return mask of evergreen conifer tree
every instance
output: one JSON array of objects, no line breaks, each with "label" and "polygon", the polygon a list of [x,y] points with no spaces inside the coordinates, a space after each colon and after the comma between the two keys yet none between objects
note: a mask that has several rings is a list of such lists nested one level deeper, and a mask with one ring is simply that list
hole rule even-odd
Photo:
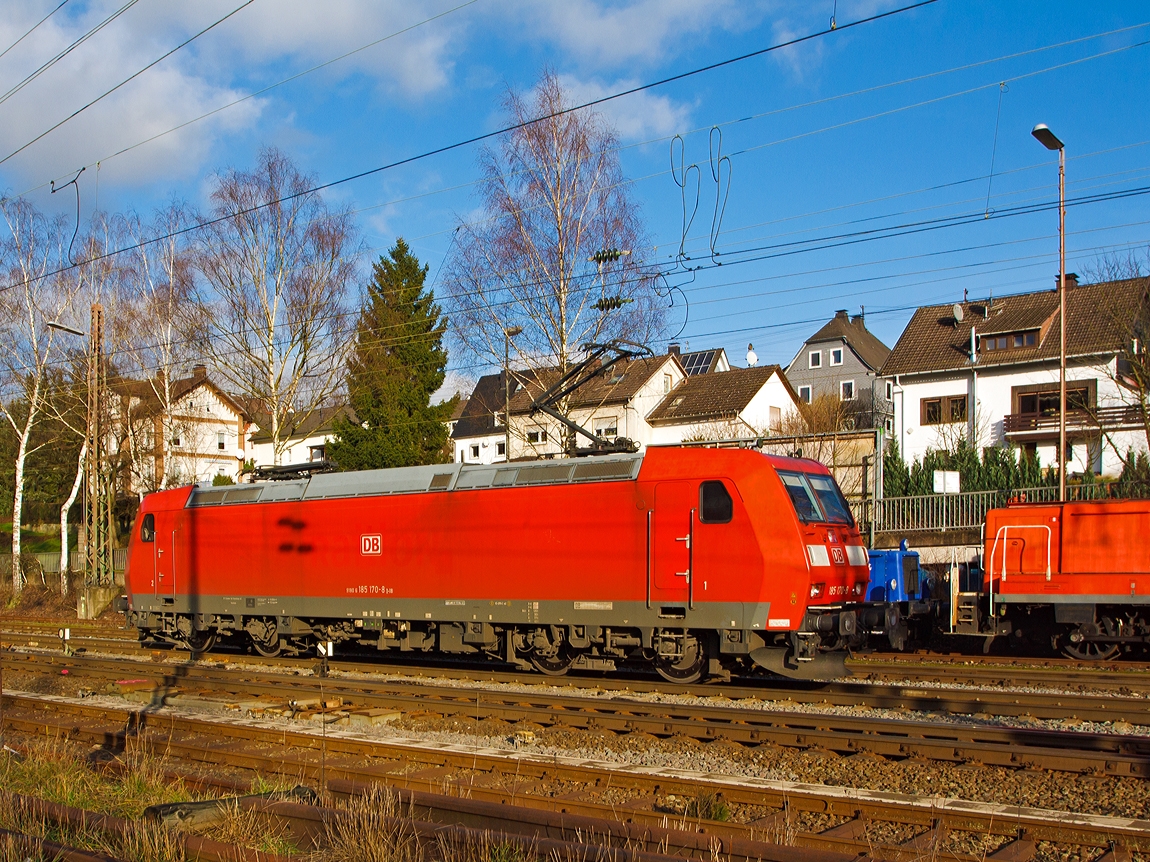
[{"label": "evergreen conifer tree", "polygon": [[328,444],[327,453],[343,471],[442,463],[451,459],[446,451],[447,431],[445,424],[454,407],[454,400],[432,407],[430,397],[444,382],[447,357],[442,341],[446,326],[432,291],[423,289],[429,267],[422,266],[401,237],[388,254],[375,263],[366,301],[358,321],[355,348],[348,364],[348,396],[353,416],[340,416],[334,423],[335,438]]}]

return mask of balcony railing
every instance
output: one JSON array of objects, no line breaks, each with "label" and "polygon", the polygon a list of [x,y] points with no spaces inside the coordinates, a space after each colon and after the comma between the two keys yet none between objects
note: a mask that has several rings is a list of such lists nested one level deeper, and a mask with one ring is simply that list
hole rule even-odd
[{"label": "balcony railing", "polygon": [[[875,521],[875,532],[904,535],[918,532],[975,529],[981,526],[988,510],[1006,505],[1009,501],[1052,502],[1058,499],[1058,486],[1049,486],[1011,490],[984,491],[886,498],[872,502]],[[1068,501],[1081,501],[1107,498],[1109,491],[1106,484],[1068,485],[1066,490]]]},{"label": "balcony railing", "polygon": [[[1066,415],[1066,427],[1077,430],[1103,428],[1114,429],[1125,427],[1137,428],[1142,426],[1142,418],[1141,409],[1136,405],[1121,405],[1090,410],[1067,410]],[[1019,413],[1004,416],[1004,434],[1013,434],[1037,432],[1057,432],[1059,425],[1059,414]]]}]

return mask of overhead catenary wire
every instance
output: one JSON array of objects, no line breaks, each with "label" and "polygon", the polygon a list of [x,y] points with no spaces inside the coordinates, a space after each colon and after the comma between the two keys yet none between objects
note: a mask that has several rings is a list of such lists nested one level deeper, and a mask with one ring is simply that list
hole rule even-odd
[{"label": "overhead catenary wire", "polygon": [[0,58],[2,58],[16,47],[67,4],[71,0],[61,0],[61,2],[40,19],[28,30],[20,36],[12,43],[0,53]]},{"label": "overhead catenary wire", "polygon": [[12,87],[0,95],[0,105],[5,102],[77,48],[89,40],[139,2],[139,0],[130,0],[95,25]]},{"label": "overhead catenary wire", "polygon": [[[274,201],[269,201],[174,231],[146,239],[132,245],[95,255],[77,264],[39,275],[38,279],[52,277],[76,267],[127,252],[208,226],[284,203],[290,200],[316,193],[475,144],[542,122],[695,76],[759,57],[839,32],[873,23],[934,4],[940,0],[919,0],[913,3],[870,15],[839,26],[836,32],[825,29],[777,42],[772,45],[602,96],[537,117],[447,144],[295,192]],[[240,9],[255,1],[249,0]]]},{"label": "overhead catenary wire", "polygon": [[74,111],[66,117],[0,159],[0,164],[4,164],[12,158],[44,138],[107,97],[200,37],[226,21],[239,12],[256,1],[246,0],[237,7],[179,44],[139,70]]}]

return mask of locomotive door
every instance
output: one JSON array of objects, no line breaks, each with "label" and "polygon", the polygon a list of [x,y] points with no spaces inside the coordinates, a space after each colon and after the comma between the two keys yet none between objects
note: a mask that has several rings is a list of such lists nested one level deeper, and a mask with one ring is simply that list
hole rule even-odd
[{"label": "locomotive door", "polygon": [[652,548],[651,595],[652,603],[667,603],[686,604],[690,601],[693,557],[691,546],[694,538],[694,522],[697,503],[697,482],[663,482],[656,486],[654,511],[652,519]]},{"label": "locomotive door", "polygon": [[156,524],[155,536],[153,545],[154,553],[155,593],[157,597],[174,597],[175,591],[175,548],[176,534],[174,522],[161,522]]}]

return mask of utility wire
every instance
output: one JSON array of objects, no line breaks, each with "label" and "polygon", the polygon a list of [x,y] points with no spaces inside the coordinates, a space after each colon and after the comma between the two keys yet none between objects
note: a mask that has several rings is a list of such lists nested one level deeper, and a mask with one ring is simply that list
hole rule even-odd
[{"label": "utility wire", "polygon": [[[807,42],[818,38],[878,21],[934,4],[940,0],[920,0],[914,3],[872,15],[838,26],[837,30],[825,29],[776,43],[770,46],[683,72],[594,99],[538,117],[448,144],[290,194],[274,201],[265,202],[249,208],[201,222],[195,225],[143,240],[135,244],[93,256],[84,261],[36,277],[45,278],[65,272],[75,267],[141,248],[147,245],[281,204],[293,199],[309,195],[468,146],[542,122],[612,101],[623,97],[678,81]],[[255,1],[249,0],[240,9]]]},{"label": "utility wire", "polygon": [[45,137],[71,120],[144,73],[209,31],[230,18],[246,7],[251,5],[255,0],[246,1],[216,21],[189,38],[75,111],[31,140],[21,146],[0,160],[1,165]]},{"label": "utility wire", "polygon": [[17,46],[70,1],[68,0],[62,0],[62,1],[27,31],[0,53],[0,59]]},{"label": "utility wire", "polygon": [[90,39],[136,4],[140,0],[129,0],[125,4],[99,23],[90,29],[7,91],[0,95],[0,105],[5,102],[78,47]]}]

